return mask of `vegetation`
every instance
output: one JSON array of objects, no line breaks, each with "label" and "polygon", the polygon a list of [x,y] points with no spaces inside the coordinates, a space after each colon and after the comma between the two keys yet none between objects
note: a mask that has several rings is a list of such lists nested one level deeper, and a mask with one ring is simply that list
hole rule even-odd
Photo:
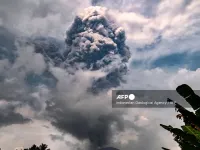
[{"label": "vegetation", "polygon": [[[174,139],[179,145],[182,150],[199,150],[200,148],[200,110],[200,97],[194,93],[194,92],[188,85],[184,84],[178,87],[177,87],[176,91],[191,105],[194,110],[195,113],[189,111],[176,102],[175,105],[175,110],[179,113],[176,117],[179,119],[183,120],[183,121],[185,125],[181,126],[181,129],[172,127],[173,126],[167,125],[160,124],[160,126],[172,133],[173,137],[174,135]],[[171,150],[169,149],[162,147],[163,150]],[[168,99],[168,101],[172,101],[174,100]]]},{"label": "vegetation", "polygon": [[33,145],[31,148],[27,148],[23,150],[50,150],[47,145],[42,143],[40,146]]}]

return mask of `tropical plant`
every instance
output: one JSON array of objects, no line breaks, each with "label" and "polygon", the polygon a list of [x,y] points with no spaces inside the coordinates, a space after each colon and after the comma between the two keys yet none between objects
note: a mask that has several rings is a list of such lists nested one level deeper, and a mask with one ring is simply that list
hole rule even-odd
[{"label": "tropical plant", "polygon": [[[200,108],[200,97],[197,95],[195,93],[192,89],[192,88],[185,84],[184,84],[177,87],[176,90],[192,107],[194,109],[195,113],[192,112],[184,108],[184,107],[170,99],[168,99],[168,102],[172,102],[173,101],[175,105],[175,110],[179,113],[176,117],[179,119],[183,120],[183,121],[185,125],[181,126],[181,129],[172,127],[173,126],[168,126],[161,124],[159,125],[162,127],[170,132],[171,132],[174,137],[174,139],[179,145],[181,149],[182,150],[200,150]],[[171,150],[169,149],[162,147],[163,150]]]},{"label": "tropical plant", "polygon": [[[24,150],[50,150],[48,147],[48,145],[42,143],[40,146],[38,146],[34,144],[32,147],[24,149]],[[49,149],[47,149],[47,148],[48,148]]]}]

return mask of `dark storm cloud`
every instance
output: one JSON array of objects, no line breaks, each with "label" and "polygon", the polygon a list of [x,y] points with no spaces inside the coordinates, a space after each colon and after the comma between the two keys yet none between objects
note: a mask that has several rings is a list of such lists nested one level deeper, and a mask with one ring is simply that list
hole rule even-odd
[{"label": "dark storm cloud", "polygon": [[23,117],[22,115],[14,111],[16,110],[14,109],[18,108],[14,105],[9,103],[6,103],[6,101],[2,101],[7,104],[3,105],[1,100],[0,101],[1,104],[0,109],[0,127],[7,126],[13,124],[20,124],[27,123],[31,121],[31,119]]},{"label": "dark storm cloud", "polygon": [[0,114],[0,118],[1,118],[0,120],[1,124],[0,122],[0,127],[6,126],[14,124],[20,124],[27,123],[31,120],[27,118],[25,118],[20,114],[12,112],[7,112],[9,113],[4,114],[6,115]]},{"label": "dark storm cloud", "polygon": [[20,124],[27,123],[32,120],[29,119],[27,118],[24,118],[21,114],[12,112],[13,111],[9,111],[9,112],[0,113],[0,127],[6,126],[14,124]]}]

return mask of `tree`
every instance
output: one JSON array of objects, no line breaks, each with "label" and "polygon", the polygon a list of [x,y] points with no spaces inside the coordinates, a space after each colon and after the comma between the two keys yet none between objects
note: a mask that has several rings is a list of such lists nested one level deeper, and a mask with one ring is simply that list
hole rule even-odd
[{"label": "tree", "polygon": [[[179,145],[182,150],[199,150],[200,148],[200,108],[200,97],[197,95],[195,93],[192,89],[192,88],[185,84],[184,84],[177,87],[176,90],[192,107],[194,109],[195,113],[189,111],[179,104],[177,103],[175,103],[175,110],[179,113],[176,117],[179,119],[183,120],[183,121],[185,125],[180,127],[182,128],[181,129],[175,128],[169,125],[170,126],[168,126],[161,124],[159,125],[162,127],[170,132],[171,132],[174,137],[174,139]],[[174,100],[168,99],[168,102],[172,102]],[[169,149],[162,147],[163,150],[169,150]]]},{"label": "tree", "polygon": [[[25,150],[50,150],[47,145],[42,143],[40,146],[36,146],[35,143],[31,148],[23,149]],[[47,148],[48,148],[49,149],[47,149]]]}]

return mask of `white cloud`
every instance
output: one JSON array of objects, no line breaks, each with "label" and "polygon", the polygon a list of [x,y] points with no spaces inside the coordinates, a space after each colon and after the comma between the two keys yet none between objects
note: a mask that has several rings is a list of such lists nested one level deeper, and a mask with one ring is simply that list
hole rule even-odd
[{"label": "white cloud", "polygon": [[175,90],[176,87],[184,83],[189,85],[194,88],[192,89],[199,90],[200,88],[200,84],[196,81],[199,81],[200,79],[200,69],[198,69],[194,71],[188,70],[184,68],[180,68],[180,69],[176,71],[172,71],[165,69],[160,68],[157,68],[153,69],[149,69],[151,70],[145,69],[134,69],[130,70],[130,74],[128,75],[127,76],[127,84],[122,85],[122,86],[118,88],[123,89],[136,89],[134,90],[140,89],[147,90],[145,89],[156,90],[160,90],[158,89],[167,90]]},{"label": "white cloud", "polygon": [[[137,10],[133,9],[129,11],[123,10],[111,10],[111,15],[115,17],[117,22],[123,26],[125,30],[127,35],[127,39],[132,51],[132,59],[137,60],[150,60],[158,58],[163,55],[166,55],[174,53],[189,51],[189,52],[194,51],[198,51],[200,46],[198,40],[200,35],[199,34],[200,29],[199,28],[200,22],[199,18],[200,10],[200,5],[199,1],[194,0],[190,2],[186,3],[186,1],[182,0],[172,1],[174,0],[165,0],[167,1],[162,1],[156,5],[155,9],[155,14],[150,17],[138,12]],[[158,36],[161,36],[162,41],[149,51],[139,52],[135,49],[138,48],[143,47],[148,44],[153,44]]]},{"label": "white cloud", "polygon": [[21,35],[41,35],[52,36],[63,39],[66,30],[73,20],[77,12],[78,12],[84,8],[89,6],[90,2],[89,0],[76,0],[72,1],[68,0],[59,0],[55,2],[56,1],[50,0],[39,0],[33,1],[27,0],[3,0],[2,2],[1,0],[0,11],[1,13],[0,18],[2,25],[6,26],[6,27],[11,29]]},{"label": "white cloud", "polygon": [[[70,146],[73,145],[80,145],[81,147],[81,143],[71,136],[69,135],[63,135],[61,134],[62,137],[64,137],[65,142],[59,140],[55,141],[52,142],[52,140],[50,136],[50,134],[60,135],[60,131],[59,133],[49,122],[36,120],[35,121],[28,124],[20,125],[13,125],[6,127],[1,128],[0,131],[1,131],[0,136],[1,134],[0,141],[1,149],[14,149],[15,147],[19,147],[23,146],[24,148],[28,148],[35,144],[39,145],[43,143],[48,143],[48,147],[54,150],[59,150],[65,148],[74,150],[72,149],[74,148]],[[67,142],[72,144],[71,145],[67,145],[66,146],[65,141],[69,141]],[[11,143],[7,141],[12,141],[12,145]]]}]

